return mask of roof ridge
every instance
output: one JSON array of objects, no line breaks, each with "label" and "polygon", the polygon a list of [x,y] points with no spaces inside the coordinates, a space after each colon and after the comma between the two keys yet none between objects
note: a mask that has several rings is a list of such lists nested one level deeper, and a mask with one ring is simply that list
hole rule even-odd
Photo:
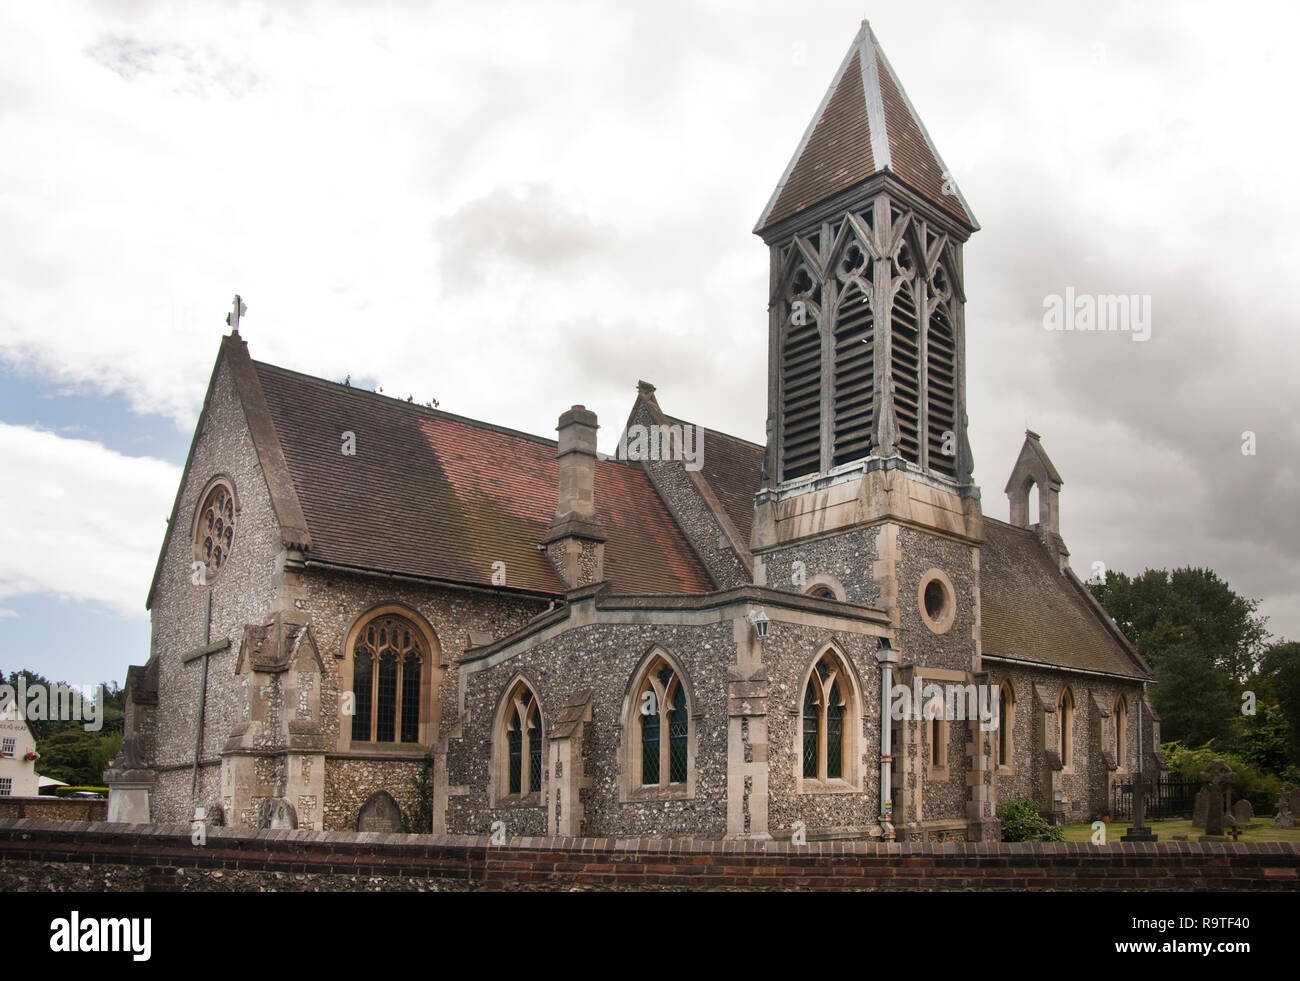
[{"label": "roof ridge", "polygon": [[348,385],[267,362],[253,360],[254,365],[260,369],[264,368],[282,374],[292,376],[319,386],[331,388],[343,393],[354,393],[396,408],[402,408],[428,416],[460,422],[506,435],[522,437],[546,445],[554,447],[558,445],[558,440],[501,425],[412,402],[361,387]]}]

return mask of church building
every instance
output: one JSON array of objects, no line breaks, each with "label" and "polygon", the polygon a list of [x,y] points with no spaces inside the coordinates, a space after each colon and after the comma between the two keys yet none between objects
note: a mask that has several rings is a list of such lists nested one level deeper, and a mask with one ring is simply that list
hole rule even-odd
[{"label": "church building", "polygon": [[148,596],[153,635],[147,663],[129,669],[124,750],[108,772],[111,820],[183,824],[201,813],[230,825],[511,835],[868,838],[899,840],[997,840],[997,804],[1025,793],[1055,822],[1084,822],[1106,814],[1116,782],[1159,768],[1159,726],[1145,691],[1152,672],[1071,570],[1059,528],[1061,477],[1032,431],[1006,483],[1009,521],[984,514],[968,439],[963,245],[978,226],[867,23],[863,23],[755,228],[770,251],[766,446],[725,435],[669,414],[649,382],[639,382],[614,459],[596,452],[597,416],[578,404],[559,415],[555,439],[518,432],[253,360],[238,330],[239,305],[222,340]]}]

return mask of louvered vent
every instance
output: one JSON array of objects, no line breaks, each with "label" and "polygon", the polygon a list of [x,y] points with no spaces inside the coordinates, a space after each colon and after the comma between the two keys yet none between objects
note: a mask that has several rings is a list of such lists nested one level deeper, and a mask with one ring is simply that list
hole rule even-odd
[{"label": "louvered vent", "polygon": [[[789,317],[781,357],[781,439],[782,457],[781,480],[787,480],[817,472],[820,466],[821,340],[814,311],[809,303],[802,317]],[[792,287],[796,303],[802,295],[806,304],[813,287],[811,279],[803,268],[796,274]]]},{"label": "louvered vent", "polygon": [[[956,477],[956,424],[955,343],[953,326],[948,303],[939,303],[931,315],[927,345],[927,421],[930,469],[950,477]],[[948,453],[944,452],[946,441]]]},{"label": "louvered vent", "polygon": [[874,344],[873,315],[868,298],[855,283],[842,294],[835,322],[834,351],[834,441],[833,464],[837,466],[867,457],[870,453],[874,408]]},{"label": "louvered vent", "polygon": [[920,463],[920,375],[918,321],[916,301],[911,280],[914,270],[908,247],[904,245],[899,254],[897,262],[899,274],[908,278],[895,295],[891,316],[891,340],[892,352],[891,375],[894,385],[894,406],[899,432],[898,451],[903,458],[914,463]]}]

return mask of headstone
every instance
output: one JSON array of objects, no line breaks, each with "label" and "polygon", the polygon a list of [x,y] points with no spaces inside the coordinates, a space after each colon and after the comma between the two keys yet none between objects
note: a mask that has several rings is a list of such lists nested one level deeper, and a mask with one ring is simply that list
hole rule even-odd
[{"label": "headstone", "polygon": [[1244,826],[1250,824],[1254,817],[1253,805],[1244,797],[1235,803],[1232,810],[1234,822],[1239,825]]},{"label": "headstone", "polygon": [[1210,797],[1210,792],[1208,788],[1204,787],[1197,792],[1195,797],[1192,823],[1194,827],[1205,829],[1208,814]]},{"label": "headstone", "polygon": [[260,829],[297,829],[298,823],[295,810],[290,803],[282,798],[264,798],[259,807],[257,817],[256,827]]},{"label": "headstone", "polygon": [[1295,813],[1291,809],[1291,793],[1282,790],[1279,794],[1275,816],[1272,822],[1272,827],[1287,829],[1295,827]]},{"label": "headstone", "polygon": [[1144,771],[1139,770],[1133,780],[1133,822],[1128,833],[1120,837],[1121,842],[1155,842],[1158,838],[1145,823],[1146,799],[1152,788],[1151,784]]},{"label": "headstone", "polygon": [[1224,833],[1224,791],[1236,777],[1224,760],[1215,759],[1200,775],[1200,779],[1205,782],[1209,795],[1206,822],[1206,835],[1202,838],[1222,838]]},{"label": "headstone", "polygon": [[357,823],[357,832],[373,832],[402,833],[401,811],[393,797],[384,791],[378,791],[365,801],[358,814]]}]

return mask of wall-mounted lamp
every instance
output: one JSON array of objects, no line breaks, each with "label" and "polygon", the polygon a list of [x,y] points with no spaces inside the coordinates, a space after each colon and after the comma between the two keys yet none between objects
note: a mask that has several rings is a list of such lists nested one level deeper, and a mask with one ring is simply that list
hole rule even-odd
[{"label": "wall-mounted lamp", "polygon": [[761,642],[767,637],[770,624],[770,619],[762,608],[749,611],[748,618],[754,628],[756,635]]}]

